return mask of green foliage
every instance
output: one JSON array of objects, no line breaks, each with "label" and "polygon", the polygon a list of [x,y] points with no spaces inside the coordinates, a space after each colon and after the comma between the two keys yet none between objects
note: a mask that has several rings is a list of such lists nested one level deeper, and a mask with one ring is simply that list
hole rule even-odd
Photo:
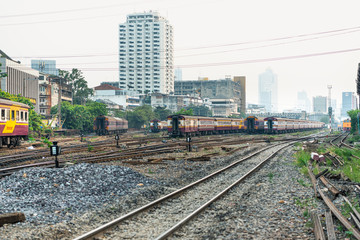
[{"label": "green foliage", "polygon": [[155,114],[153,111],[151,106],[149,105],[145,105],[137,107],[132,111],[127,111],[127,118],[129,126],[129,128],[141,128],[144,124],[148,124],[151,120],[155,118]]},{"label": "green foliage", "polygon": [[[191,115],[200,116],[205,116],[209,117],[213,115],[212,114],[211,110],[207,107],[202,105],[203,106],[199,106],[191,105],[185,108],[186,111],[192,110],[192,114]],[[186,115],[190,115],[191,114],[184,114]]]},{"label": "green foliage", "polygon": [[351,144],[353,144],[355,142],[360,142],[360,135],[351,135],[353,136],[349,137],[346,139],[348,143],[349,142]]},{"label": "green foliage", "polygon": [[168,116],[172,114],[171,110],[167,109],[165,108],[167,107],[157,107],[154,109],[155,117],[156,118],[162,121],[167,119],[167,115]]},{"label": "green foliage", "polygon": [[320,122],[322,122],[326,124],[330,123],[329,122],[329,117],[327,116],[323,116],[322,118],[321,116]]},{"label": "green foliage", "polygon": [[351,119],[351,133],[359,132],[358,131],[357,120],[357,116],[359,112],[360,114],[360,110],[349,110],[347,113]]},{"label": "green foliage", "polygon": [[46,145],[48,145],[46,146],[50,148],[53,144],[51,143],[53,142],[50,142],[47,138],[41,137],[41,141]]},{"label": "green foliage", "polygon": [[[2,71],[0,69],[0,78],[8,76],[7,75],[6,73],[1,73]],[[0,65],[1,66],[2,66],[1,62]],[[1,55],[0,57],[2,57]]]},{"label": "green foliage", "polygon": [[85,105],[89,97],[93,95],[93,91],[92,89],[88,87],[88,84],[83,75],[82,71],[77,69],[72,69],[71,73],[67,71],[61,70],[59,70],[59,75],[64,78],[71,87],[72,88],[73,96],[73,103],[76,104],[81,105]]},{"label": "green foliage", "polygon": [[268,176],[269,176],[269,180],[271,183],[274,176],[274,174],[273,173],[269,173]]},{"label": "green foliage", "polygon": [[91,152],[94,148],[92,145],[88,145],[88,152]]},{"label": "green foliage", "polygon": [[312,198],[307,198],[301,199],[297,197],[294,198],[295,204],[296,205],[301,208],[316,207],[317,205],[314,199]]},{"label": "green foliage", "polygon": [[[101,103],[89,102],[86,106],[80,105],[72,105],[66,101],[61,104],[61,118],[64,119],[63,128],[68,129],[77,129],[81,131],[88,132],[92,131],[94,118],[99,115],[107,115],[106,105]],[[57,111],[58,106],[54,106],[51,110],[51,114],[56,114],[58,110]]]},{"label": "green foliage", "polygon": [[193,113],[193,109],[185,110],[183,107],[181,110],[173,114],[178,115],[188,115],[193,116],[194,114]]},{"label": "green foliage", "polygon": [[1,90],[0,91],[0,97],[9,99],[16,102],[20,102],[26,104],[30,107],[29,112],[29,131],[36,132],[40,135],[42,131],[42,128],[43,124],[41,120],[42,118],[42,116],[38,114],[34,111],[34,107],[32,103],[31,103],[29,99],[24,97],[19,94],[17,95],[13,95],[8,93]]},{"label": "green foliage", "polygon": [[295,152],[296,165],[299,167],[307,167],[308,165],[308,164],[310,157],[310,153],[308,153],[304,151],[300,151],[296,153]]},{"label": "green foliage", "polygon": [[297,179],[297,182],[301,185],[305,187],[310,187],[311,185],[312,184],[304,183],[306,182],[302,179]]}]

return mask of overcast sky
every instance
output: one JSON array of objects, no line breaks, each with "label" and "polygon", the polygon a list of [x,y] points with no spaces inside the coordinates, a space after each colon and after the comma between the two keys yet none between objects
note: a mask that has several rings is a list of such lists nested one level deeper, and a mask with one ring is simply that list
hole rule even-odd
[{"label": "overcast sky", "polygon": [[174,28],[175,66],[182,67],[184,80],[195,80],[199,77],[207,77],[212,80],[223,78],[227,75],[236,76],[247,76],[247,102],[258,103],[258,76],[268,68],[278,75],[279,97],[279,109],[289,109],[295,105],[298,91],[305,90],[310,97],[319,95],[328,96],[327,85],[332,85],[332,97],[336,99],[339,108],[341,101],[341,92],[346,91],[356,92],[355,82],[358,64],[360,60],[360,1],[356,0],[339,1],[331,0],[204,0],[105,0],[101,1],[85,0],[68,0],[56,1],[34,0],[3,0],[1,5],[0,22],[0,49],[12,58],[30,66],[30,59],[52,59],[57,61],[57,68],[64,69],[78,68],[82,71],[91,88],[103,81],[118,81],[118,25],[125,22],[127,14],[152,10],[167,18]]}]

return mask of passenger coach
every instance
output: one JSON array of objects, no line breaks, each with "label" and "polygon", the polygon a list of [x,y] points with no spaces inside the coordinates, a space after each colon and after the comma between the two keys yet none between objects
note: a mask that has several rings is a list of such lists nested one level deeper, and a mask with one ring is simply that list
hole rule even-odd
[{"label": "passenger coach", "polygon": [[27,140],[29,131],[29,111],[30,107],[27,105],[22,103],[11,101],[7,99],[0,98],[0,147],[5,145],[9,147],[14,147],[20,144],[22,140]]}]

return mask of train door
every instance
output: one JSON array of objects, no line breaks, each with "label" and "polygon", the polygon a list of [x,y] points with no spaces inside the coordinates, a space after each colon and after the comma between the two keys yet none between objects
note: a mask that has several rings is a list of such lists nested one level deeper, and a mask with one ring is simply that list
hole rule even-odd
[{"label": "train door", "polygon": [[154,132],[158,132],[159,130],[159,122],[158,121],[154,121],[153,124],[153,126]]},{"label": "train door", "polygon": [[173,116],[172,121],[172,134],[178,136],[180,134],[179,129],[179,117],[177,116]]},{"label": "train door", "polygon": [[269,120],[271,119],[267,120],[267,123],[268,131],[272,131],[273,129],[273,120]]},{"label": "train door", "polygon": [[255,128],[255,118],[248,118],[247,121],[247,129],[249,132],[253,132]]},{"label": "train door", "polygon": [[106,129],[105,122],[105,117],[98,117],[96,121],[96,128],[98,132],[98,134],[104,134],[105,132],[105,127]]}]

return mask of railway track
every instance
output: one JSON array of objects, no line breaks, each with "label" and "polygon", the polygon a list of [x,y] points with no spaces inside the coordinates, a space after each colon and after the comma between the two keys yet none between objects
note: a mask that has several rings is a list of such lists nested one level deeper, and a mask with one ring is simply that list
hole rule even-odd
[{"label": "railway track", "polygon": [[249,176],[260,168],[270,159],[278,153],[282,149],[294,143],[294,140],[269,146],[235,162],[205,177],[182,188],[130,212],[83,235],[76,238],[76,240],[91,239],[100,236],[114,228],[116,229],[106,236],[110,239],[130,238],[147,239],[164,239],[168,237],[201,212],[212,203],[228,192],[229,190],[243,181]]}]

